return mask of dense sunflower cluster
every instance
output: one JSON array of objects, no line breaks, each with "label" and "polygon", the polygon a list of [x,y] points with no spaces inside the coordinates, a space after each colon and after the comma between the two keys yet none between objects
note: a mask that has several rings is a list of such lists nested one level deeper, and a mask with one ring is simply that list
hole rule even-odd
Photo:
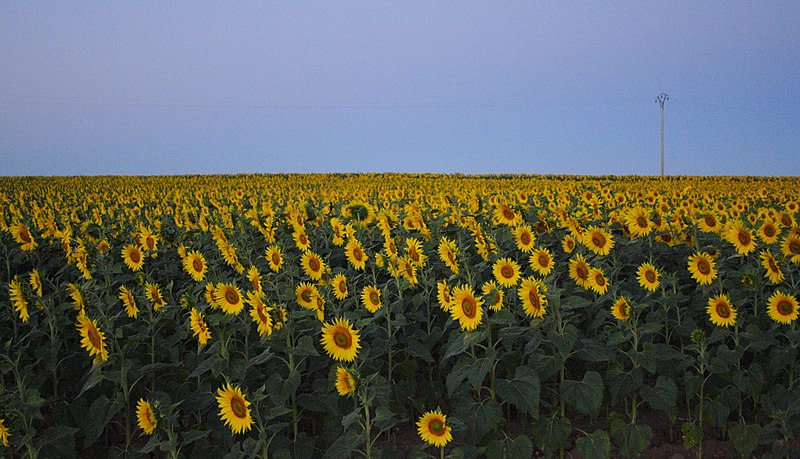
[{"label": "dense sunflower cluster", "polygon": [[[800,253],[800,180],[783,178],[677,177],[664,180],[642,177],[363,175],[252,175],[244,176],[0,178],[0,235],[4,252],[2,326],[9,331],[13,349],[31,329],[41,334],[37,346],[53,346],[67,357],[74,375],[101,373],[85,391],[99,390],[111,371],[141,373],[152,384],[128,384],[135,375],[115,376],[126,407],[147,435],[169,428],[172,400],[154,379],[157,372],[194,378],[185,388],[207,413],[216,396],[218,421],[238,435],[269,427],[258,415],[260,397],[245,399],[264,385],[254,375],[280,377],[282,397],[272,396],[269,412],[286,415],[279,407],[291,407],[292,440],[298,437],[298,391],[312,392],[311,374],[326,372],[339,395],[352,395],[372,378],[362,377],[370,370],[391,382],[418,361],[450,367],[447,357],[475,351],[476,336],[489,341],[526,336],[524,330],[545,330],[552,322],[562,336],[578,324],[618,337],[615,346],[636,334],[643,322],[664,333],[653,343],[683,349],[677,340],[684,329],[697,328],[735,348],[743,335],[794,330],[799,313]],[[419,404],[403,417],[416,418],[422,441],[444,447],[453,437],[443,414]],[[18,407],[0,405],[2,444],[13,441],[25,415]],[[58,385],[46,389],[54,397],[69,395]],[[443,378],[454,387],[470,378],[450,377]]]}]

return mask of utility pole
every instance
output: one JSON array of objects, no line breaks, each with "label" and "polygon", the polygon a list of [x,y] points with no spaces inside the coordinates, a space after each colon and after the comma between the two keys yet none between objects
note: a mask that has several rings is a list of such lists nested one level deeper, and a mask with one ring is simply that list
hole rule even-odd
[{"label": "utility pole", "polygon": [[655,101],[660,105],[661,113],[661,169],[660,169],[662,179],[664,176],[664,105],[667,100],[669,100],[669,96],[665,93],[660,93],[657,97]]}]

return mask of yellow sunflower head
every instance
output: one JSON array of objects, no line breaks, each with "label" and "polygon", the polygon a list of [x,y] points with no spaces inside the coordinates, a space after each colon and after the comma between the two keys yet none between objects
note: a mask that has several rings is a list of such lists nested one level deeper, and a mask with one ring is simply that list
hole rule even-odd
[{"label": "yellow sunflower head", "polygon": [[583,236],[583,241],[584,245],[597,255],[608,255],[615,244],[612,235],[603,229],[598,227],[592,226],[586,230]]},{"label": "yellow sunflower head", "polygon": [[735,325],[737,313],[726,294],[720,294],[713,297],[709,298],[706,310],[709,316],[710,321],[716,326],[728,327]]},{"label": "yellow sunflower head", "polygon": [[313,280],[318,281],[321,279],[325,271],[325,265],[321,257],[317,254],[310,251],[306,251],[301,258],[302,269],[307,276]]},{"label": "yellow sunflower head", "polygon": [[108,353],[105,341],[105,334],[99,328],[95,320],[91,320],[84,314],[80,314],[76,326],[81,337],[81,347],[87,350],[90,356],[98,356],[102,362],[108,360]]},{"label": "yellow sunflower head", "polygon": [[542,318],[546,312],[548,301],[542,292],[546,291],[546,286],[540,280],[530,277],[523,280],[518,291],[518,296],[524,311],[528,316]]},{"label": "yellow sunflower head", "polygon": [[689,257],[688,262],[688,269],[692,276],[699,285],[708,285],[717,277],[717,273],[714,260],[712,256],[705,252],[700,252]]},{"label": "yellow sunflower head", "polygon": [[471,287],[466,285],[462,285],[454,288],[453,293],[453,298],[450,310],[453,320],[457,320],[462,330],[469,331],[475,330],[482,320],[483,312],[482,308],[483,300],[476,297]]},{"label": "yellow sunflower head", "polygon": [[783,293],[779,290],[777,290],[768,298],[768,314],[771,319],[781,324],[789,325],[797,319],[798,315],[798,300],[792,295]]},{"label": "yellow sunflower head", "polygon": [[359,332],[351,327],[347,319],[339,318],[335,318],[332,323],[324,323],[322,329],[321,344],[328,355],[335,360],[340,361],[352,362],[356,358],[358,350],[361,347],[359,341]]},{"label": "yellow sunflower head", "polygon": [[493,274],[496,281],[501,285],[508,288],[515,286],[517,284],[520,277],[520,267],[516,262],[507,258],[500,258],[493,264]]},{"label": "yellow sunflower head", "polygon": [[619,297],[614,303],[611,307],[611,312],[612,316],[618,320],[623,321],[627,321],[630,317],[631,312],[631,308],[628,300],[624,297]]},{"label": "yellow sunflower head", "polygon": [[504,298],[504,292],[498,286],[495,280],[486,281],[482,286],[481,291],[484,297],[488,302],[488,308],[493,311],[496,312],[502,309]]},{"label": "yellow sunflower head", "polygon": [[129,244],[124,246],[121,252],[121,255],[125,264],[133,271],[136,272],[141,270],[143,266],[144,262],[144,258],[139,248],[131,244]]},{"label": "yellow sunflower head", "polygon": [[336,381],[335,386],[339,395],[342,396],[352,396],[355,392],[357,388],[357,383],[354,374],[349,370],[341,366],[337,366],[336,375]]},{"label": "yellow sunflower head", "polygon": [[649,263],[642,263],[637,270],[637,279],[640,286],[646,290],[653,292],[657,289],[660,284],[660,273],[656,267]]},{"label": "yellow sunflower head", "polygon": [[199,282],[203,280],[208,269],[205,259],[201,253],[195,249],[187,253],[183,260],[183,266],[186,273],[191,276],[194,281]]},{"label": "yellow sunflower head", "polygon": [[141,398],[137,403],[136,413],[137,417],[137,422],[140,428],[148,435],[152,435],[158,426],[158,417],[151,403]]},{"label": "yellow sunflower head", "polygon": [[355,238],[351,238],[348,242],[345,248],[345,255],[349,263],[357,270],[365,270],[366,262],[368,258],[361,243]]},{"label": "yellow sunflower head", "polygon": [[554,263],[552,253],[546,248],[541,248],[534,251],[529,260],[529,263],[532,269],[543,276],[550,274],[554,267]]},{"label": "yellow sunflower head", "polygon": [[348,291],[347,280],[345,275],[341,273],[337,273],[333,278],[331,284],[333,289],[333,293],[336,299],[341,300],[345,300],[349,292]]},{"label": "yellow sunflower head", "polygon": [[232,433],[237,434],[243,433],[249,431],[252,427],[253,423],[249,407],[251,403],[246,400],[244,395],[239,387],[232,386],[228,383],[218,389],[217,401],[220,410],[219,415],[222,421],[231,429]]},{"label": "yellow sunflower head", "polygon": [[244,307],[244,303],[240,289],[235,285],[224,283],[219,283],[216,288],[214,294],[214,300],[226,314],[230,314],[235,315],[240,313]]},{"label": "yellow sunflower head", "polygon": [[436,447],[443,447],[452,440],[451,427],[446,424],[446,416],[440,410],[428,411],[421,416],[416,424],[418,428],[418,433],[421,439],[425,442]]},{"label": "yellow sunflower head", "polygon": [[283,259],[280,248],[276,245],[272,245],[267,248],[265,253],[265,257],[268,262],[270,269],[274,272],[279,272],[283,264]]},{"label": "yellow sunflower head", "polygon": [[371,313],[375,313],[381,308],[382,304],[381,295],[381,291],[375,285],[371,285],[363,288],[361,296],[362,302],[367,310]]},{"label": "yellow sunflower head", "polygon": [[521,252],[525,253],[529,253],[533,250],[535,242],[535,237],[529,225],[525,224],[521,224],[514,229],[515,242],[517,247]]}]

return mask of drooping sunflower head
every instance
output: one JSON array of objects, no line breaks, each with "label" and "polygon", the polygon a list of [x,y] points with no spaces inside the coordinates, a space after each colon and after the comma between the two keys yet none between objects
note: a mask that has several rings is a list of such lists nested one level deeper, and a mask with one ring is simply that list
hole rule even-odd
[{"label": "drooping sunflower head", "polygon": [[38,297],[43,297],[43,286],[41,277],[38,269],[33,269],[30,273],[29,277],[29,281],[30,285],[34,292]]},{"label": "drooping sunflower head", "polygon": [[127,315],[132,318],[136,318],[138,314],[138,307],[135,298],[133,294],[125,285],[121,285],[119,289],[119,293],[118,297],[121,301],[125,309]]},{"label": "drooping sunflower head", "polygon": [[766,271],[764,277],[768,279],[773,284],[777,284],[783,281],[784,277],[784,274],[778,262],[769,250],[765,248],[760,255],[762,265]]},{"label": "drooping sunflower head", "polygon": [[440,240],[438,247],[438,254],[443,263],[455,274],[459,274],[459,268],[456,257],[458,253],[458,249],[454,241],[451,240],[444,236]]},{"label": "drooping sunflower head", "polygon": [[529,277],[523,280],[518,291],[518,296],[524,311],[528,316],[533,317],[542,318],[546,312],[548,302],[546,297],[542,294],[546,290],[546,286],[539,280],[532,277]]},{"label": "drooping sunflower head", "polygon": [[137,403],[136,413],[137,417],[137,422],[140,428],[148,435],[152,435],[158,426],[158,417],[151,403],[141,398]]},{"label": "drooping sunflower head", "polygon": [[190,328],[193,332],[193,336],[197,337],[199,346],[204,346],[213,337],[203,315],[197,309],[193,307],[190,312]]},{"label": "drooping sunflower head", "polygon": [[430,411],[423,414],[419,419],[417,423],[418,433],[421,439],[425,442],[436,447],[443,447],[452,440],[451,427],[446,424],[446,416],[440,410]]},{"label": "drooping sunflower head", "polygon": [[782,324],[789,325],[797,319],[798,315],[798,300],[792,295],[783,293],[779,290],[777,290],[768,298],[768,314],[771,319]]},{"label": "drooping sunflower head", "polygon": [[700,252],[689,257],[688,262],[688,269],[692,276],[699,285],[709,285],[717,276],[717,272],[715,262],[712,256],[705,252]]},{"label": "drooping sunflower head", "polygon": [[630,318],[631,310],[630,304],[626,298],[621,296],[622,297],[617,298],[613,305],[611,307],[611,312],[612,316],[618,320],[622,321],[626,321]]},{"label": "drooping sunflower head", "polygon": [[335,318],[332,323],[324,323],[322,329],[321,344],[328,355],[335,360],[340,361],[352,362],[356,358],[358,350],[361,347],[359,341],[359,332],[351,327],[348,319],[339,318]]},{"label": "drooping sunflower head", "polygon": [[377,287],[373,285],[369,285],[364,287],[362,291],[361,297],[363,305],[369,312],[374,314],[381,308],[382,304],[381,295],[381,291]]},{"label": "drooping sunflower head", "polygon": [[710,321],[716,326],[728,327],[735,325],[737,314],[736,310],[731,303],[729,297],[725,294],[720,294],[713,297],[709,298],[706,309]]},{"label": "drooping sunflower head", "polygon": [[249,407],[251,403],[246,400],[244,395],[238,386],[231,386],[228,382],[218,389],[217,401],[220,410],[219,415],[222,421],[231,429],[232,433],[237,434],[243,433],[249,431],[252,427],[253,423]]},{"label": "drooping sunflower head", "polygon": [[640,286],[646,290],[653,292],[657,289],[660,284],[660,273],[656,267],[649,263],[642,263],[637,270],[637,279]]},{"label": "drooping sunflower head", "polygon": [[84,314],[80,314],[76,326],[81,337],[81,347],[87,350],[90,356],[98,356],[102,362],[108,360],[108,353],[105,341],[105,334],[99,328],[95,320],[91,320]]},{"label": "drooping sunflower head", "polygon": [[501,285],[508,288],[515,286],[517,284],[520,277],[520,267],[516,262],[507,258],[500,258],[493,264],[493,274],[496,281]]},{"label": "drooping sunflower head", "polygon": [[274,307],[267,305],[264,301],[264,294],[258,292],[252,291],[247,294],[246,303],[251,306],[250,315],[254,323],[257,325],[257,329],[260,336],[268,336],[272,334],[274,330],[273,321],[270,311],[272,311]]},{"label": "drooping sunflower head", "polygon": [[247,278],[253,291],[260,293],[262,292],[261,277],[257,267],[251,265],[247,272]]},{"label": "drooping sunflower head", "polygon": [[454,288],[453,293],[453,298],[450,312],[453,319],[458,321],[462,330],[469,331],[475,330],[482,320],[483,314],[482,306],[483,300],[476,297],[471,287],[467,285],[462,285]]},{"label": "drooping sunflower head", "polygon": [[7,426],[5,426],[5,419],[0,419],[0,443],[5,447],[9,447],[9,438],[11,435]]},{"label": "drooping sunflower head", "polygon": [[426,256],[424,253],[422,243],[418,239],[414,238],[406,238],[406,254],[411,263],[418,267],[424,267],[426,258]]},{"label": "drooping sunflower head", "polygon": [[445,281],[438,281],[437,284],[437,298],[440,308],[444,311],[449,312],[452,305],[452,293],[450,288]]},{"label": "drooping sunflower head", "polygon": [[493,311],[496,312],[502,309],[504,298],[504,292],[499,288],[494,280],[486,281],[482,286],[481,291],[484,297],[488,302],[488,308]]},{"label": "drooping sunflower head", "polygon": [[336,372],[336,381],[335,386],[339,395],[342,396],[349,396],[355,393],[357,387],[357,383],[354,374],[349,370],[338,365]]}]

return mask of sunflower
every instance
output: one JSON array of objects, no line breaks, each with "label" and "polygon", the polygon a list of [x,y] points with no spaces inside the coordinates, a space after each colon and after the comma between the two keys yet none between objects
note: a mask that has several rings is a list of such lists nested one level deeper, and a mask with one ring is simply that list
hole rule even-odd
[{"label": "sunflower", "polygon": [[365,308],[371,313],[376,313],[380,309],[382,305],[381,298],[381,291],[373,285],[365,286],[362,291],[361,298]]},{"label": "sunflower", "polygon": [[301,261],[302,268],[306,275],[315,281],[320,281],[325,270],[325,265],[321,257],[317,254],[307,250],[302,256]]},{"label": "sunflower", "polygon": [[301,281],[295,289],[295,297],[298,304],[305,309],[316,309],[316,298],[320,296],[316,286],[313,284]]},{"label": "sunflower", "polygon": [[728,327],[734,325],[735,325],[737,314],[735,309],[732,305],[729,298],[726,294],[719,294],[719,295],[709,298],[706,310],[712,323],[716,326]]},{"label": "sunflower", "polygon": [[98,356],[103,361],[108,360],[108,354],[105,342],[105,334],[98,328],[96,321],[88,318],[85,314],[80,314],[78,318],[77,328],[81,337],[81,347],[88,351],[90,356]]},{"label": "sunflower", "polygon": [[494,212],[494,217],[496,221],[500,224],[506,225],[510,227],[516,226],[515,225],[520,216],[509,206],[504,203],[496,206]]},{"label": "sunflower", "polygon": [[207,267],[206,260],[200,252],[196,250],[192,250],[187,253],[183,260],[183,267],[186,273],[190,275],[195,282],[201,282],[204,278],[207,271]]},{"label": "sunflower", "polygon": [[649,235],[652,231],[655,225],[651,221],[643,208],[639,207],[635,207],[626,213],[624,219],[625,224],[632,237],[635,238]]},{"label": "sunflower", "polygon": [[418,239],[414,238],[406,238],[406,253],[411,263],[420,268],[424,267],[426,259],[427,258],[423,251],[422,243]]},{"label": "sunflower", "polygon": [[157,238],[150,229],[146,227],[142,227],[138,234],[139,246],[142,251],[149,251],[153,252],[157,251],[157,246],[158,240]]},{"label": "sunflower", "polygon": [[631,309],[630,305],[627,299],[621,296],[622,297],[617,298],[613,305],[611,307],[611,315],[618,320],[622,321],[626,321],[630,318]]},{"label": "sunflower", "polygon": [[760,253],[761,260],[761,264],[766,270],[764,277],[770,280],[771,284],[777,284],[783,281],[784,277],[784,274],[773,255],[769,250],[765,249]]},{"label": "sunflower", "polygon": [[766,221],[758,228],[757,233],[758,237],[766,244],[773,244],[777,242],[780,236],[781,231],[779,226],[777,226],[774,222],[770,221]]},{"label": "sunflower", "polygon": [[785,257],[789,257],[791,262],[796,264],[800,263],[800,236],[790,233],[783,240],[781,244],[781,252]]},{"label": "sunflower", "polygon": [[756,246],[755,240],[749,231],[739,222],[733,222],[728,227],[724,233],[724,239],[731,243],[739,254],[745,256],[755,250]]},{"label": "sunflower", "polygon": [[591,269],[589,273],[588,288],[597,293],[601,295],[606,293],[609,285],[607,280],[602,269],[596,267]]},{"label": "sunflower", "polygon": [[342,396],[348,396],[354,394],[357,388],[355,377],[349,370],[341,366],[337,366],[336,375],[336,381],[335,386],[339,395]]},{"label": "sunflower", "polygon": [[533,250],[535,242],[535,237],[530,227],[526,224],[521,224],[515,228],[514,231],[515,242],[517,247],[521,252],[525,253],[529,253]]},{"label": "sunflower", "polygon": [[19,315],[22,322],[27,323],[30,317],[28,309],[29,304],[24,296],[21,285],[17,276],[14,276],[14,279],[9,284],[9,293],[10,299]]},{"label": "sunflower", "polygon": [[539,248],[529,257],[529,264],[533,270],[543,276],[547,275],[554,269],[554,263],[552,253],[546,248]]},{"label": "sunflower", "polygon": [[334,217],[329,220],[333,233],[332,243],[336,246],[341,246],[344,242],[344,238],[342,233],[343,229],[342,223],[340,219],[336,217]]},{"label": "sunflower", "polygon": [[366,262],[368,258],[364,251],[362,244],[355,238],[350,238],[350,239],[345,247],[345,254],[347,261],[357,270],[365,270]]},{"label": "sunflower", "polygon": [[260,336],[270,336],[274,330],[272,317],[270,314],[273,308],[264,303],[264,297],[263,293],[251,291],[247,295],[246,303],[251,306],[250,314],[253,321],[257,325],[257,329]]},{"label": "sunflower", "polygon": [[657,289],[660,284],[660,279],[661,275],[658,269],[650,263],[642,263],[637,270],[637,279],[640,286],[646,290],[653,292]]},{"label": "sunflower", "polygon": [[73,283],[67,283],[67,289],[72,301],[74,308],[80,316],[85,310],[86,305],[82,293],[77,285]]},{"label": "sunflower", "polygon": [[715,263],[713,258],[708,252],[700,252],[689,257],[688,262],[688,269],[692,276],[698,284],[707,285],[711,283],[717,276],[717,271],[715,267]]},{"label": "sunflower", "polygon": [[716,233],[720,232],[720,224],[718,219],[716,215],[712,212],[705,215],[697,220],[697,225],[700,230],[707,233]]},{"label": "sunflower", "polygon": [[768,314],[770,318],[779,323],[789,325],[798,318],[798,300],[792,295],[783,293],[779,290],[777,290],[768,298]]},{"label": "sunflower", "polygon": [[144,262],[144,258],[139,248],[131,244],[129,244],[124,246],[121,252],[121,255],[125,264],[133,271],[136,272],[141,270],[143,266]]},{"label": "sunflower", "polygon": [[399,256],[399,252],[395,240],[390,238],[386,238],[383,245],[383,249],[387,256],[391,259],[397,258]]},{"label": "sunflower", "polygon": [[197,336],[198,340],[199,346],[204,346],[212,337],[210,330],[203,316],[197,309],[193,307],[190,312],[190,328],[193,332],[193,336]]},{"label": "sunflower", "polygon": [[251,266],[247,272],[247,276],[248,280],[251,284],[252,290],[258,293],[262,293],[263,292],[261,283],[261,279],[260,274],[258,270],[255,266]]},{"label": "sunflower", "polygon": [[206,301],[212,309],[219,309],[220,307],[214,298],[216,290],[215,286],[211,281],[205,284],[204,295]]},{"label": "sunflower", "polygon": [[450,288],[445,281],[438,281],[437,284],[437,298],[440,308],[444,311],[449,312],[452,305],[452,292]]},{"label": "sunflower", "polygon": [[443,447],[452,440],[451,427],[446,424],[446,416],[440,410],[430,411],[423,414],[417,422],[418,432],[421,439],[425,442],[436,447]]},{"label": "sunflower", "polygon": [[571,235],[568,234],[563,237],[561,244],[562,248],[565,253],[571,253],[574,251],[576,244],[575,238]]},{"label": "sunflower", "polygon": [[33,251],[38,245],[30,231],[30,229],[24,224],[18,223],[8,227],[11,233],[16,242],[20,244],[20,249],[23,251]]},{"label": "sunflower", "polygon": [[219,415],[222,421],[231,429],[232,433],[237,434],[243,433],[249,431],[252,427],[253,423],[249,407],[250,403],[245,398],[240,388],[227,383],[218,389],[218,395],[216,398],[220,411]]},{"label": "sunflower", "polygon": [[574,280],[578,286],[586,288],[588,287],[590,267],[584,258],[582,254],[579,254],[569,261],[569,277]]},{"label": "sunflower", "polygon": [[321,344],[329,356],[335,360],[340,361],[352,362],[356,358],[357,352],[360,347],[359,340],[359,332],[351,327],[347,319],[339,318],[335,318],[332,323],[324,323],[322,329]]},{"label": "sunflower", "polygon": [[333,293],[336,299],[343,300],[347,297],[348,293],[347,280],[345,275],[341,273],[337,273],[332,279],[331,285],[333,286]]},{"label": "sunflower", "polygon": [[603,229],[595,226],[591,226],[583,233],[583,241],[584,245],[597,255],[608,255],[610,251],[615,245],[612,235]]},{"label": "sunflower", "polygon": [[475,330],[482,320],[483,312],[482,308],[483,300],[476,297],[471,287],[467,285],[462,285],[454,288],[452,294],[453,298],[450,312],[453,319],[458,321],[462,330],[469,331]]},{"label": "sunflower", "polygon": [[0,419],[0,442],[4,447],[8,447],[9,445],[9,441],[8,439],[11,435],[7,426],[5,426],[5,419]]},{"label": "sunflower", "polygon": [[238,315],[244,307],[241,292],[238,287],[232,284],[223,283],[219,283],[215,289],[214,298],[216,302],[226,314]]},{"label": "sunflower", "polygon": [[145,287],[145,294],[148,299],[153,303],[153,309],[157,311],[158,310],[166,305],[166,303],[161,293],[159,286],[155,283],[146,282]]},{"label": "sunflower", "polygon": [[459,267],[456,258],[458,253],[458,249],[455,242],[443,236],[440,241],[438,247],[438,254],[443,263],[455,274],[459,274]]},{"label": "sunflower", "polygon": [[158,418],[150,402],[143,399],[140,399],[137,403],[136,413],[137,417],[137,422],[140,428],[148,435],[152,435],[157,427],[158,423]]},{"label": "sunflower", "polygon": [[279,272],[283,264],[283,257],[280,248],[276,245],[271,245],[266,249],[265,253],[265,257],[268,262],[270,269],[274,272]]},{"label": "sunflower", "polygon": [[493,273],[494,277],[500,285],[509,288],[514,286],[517,284],[520,277],[520,267],[516,262],[507,258],[500,258],[493,264]]},{"label": "sunflower", "polygon": [[523,309],[528,316],[542,318],[546,312],[547,300],[543,294],[546,290],[546,286],[539,280],[532,277],[529,277],[523,280],[518,291],[519,298],[523,305]]},{"label": "sunflower", "polygon": [[292,233],[292,236],[295,242],[296,247],[302,252],[307,252],[310,248],[310,242],[306,233],[304,229],[301,228],[300,230],[297,230]]},{"label": "sunflower", "polygon": [[398,271],[401,276],[407,280],[412,287],[417,285],[418,281],[417,274],[417,266],[411,261],[407,255],[396,258]]},{"label": "sunflower", "polygon": [[504,296],[504,292],[499,288],[497,284],[493,279],[484,283],[481,289],[482,295],[490,301],[490,304],[488,304],[488,308],[493,311],[497,312],[502,308],[503,304]]},{"label": "sunflower", "polygon": [[132,292],[124,285],[121,285],[119,289],[119,293],[118,297],[121,301],[125,309],[127,315],[132,318],[136,318],[138,314],[138,307]]},{"label": "sunflower", "polygon": [[43,286],[40,274],[38,269],[34,269],[30,272],[29,279],[29,283],[35,294],[39,297],[43,297]]}]

